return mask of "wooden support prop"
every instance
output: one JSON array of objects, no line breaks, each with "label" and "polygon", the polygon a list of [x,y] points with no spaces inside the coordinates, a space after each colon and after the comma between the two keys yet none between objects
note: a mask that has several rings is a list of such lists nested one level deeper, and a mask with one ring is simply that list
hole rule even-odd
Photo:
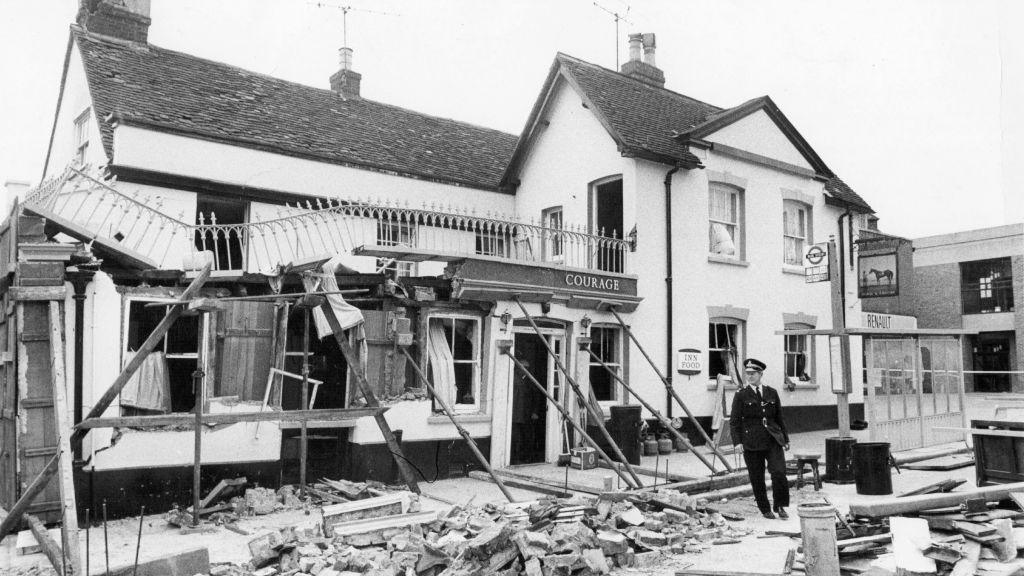
[{"label": "wooden support prop", "polygon": [[434,399],[462,437],[477,460],[492,478],[509,502],[515,502],[514,498],[503,482],[496,474],[470,434],[456,419],[454,413],[446,400],[439,395],[424,374],[418,364],[409,353],[406,347],[400,347],[402,353],[406,358],[421,382],[425,385]]},{"label": "wooden support prop", "polygon": [[[223,479],[200,501],[200,514],[204,513],[205,511],[213,501],[216,498],[229,487],[235,487],[247,485],[247,479],[244,477],[240,477],[235,479]],[[187,511],[191,511],[190,507]]]},{"label": "wooden support prop", "polygon": [[671,396],[684,412],[695,428],[715,454],[721,461],[727,470],[731,472],[734,469],[729,462],[725,454],[720,451],[705,431],[697,419],[676,392],[667,378],[656,365],[643,346],[624,321],[614,307],[608,309],[614,316],[620,325],[641,352],[655,372]]},{"label": "wooden support prop", "polygon": [[[34,516],[29,514],[25,514],[25,518],[29,525],[31,532],[56,571],[59,576],[65,574],[64,559],[64,554],[59,544],[52,538],[47,530],[40,520]],[[82,573],[76,573],[77,576]]]},{"label": "wooden support prop", "polygon": [[[337,343],[356,381],[358,387],[365,399],[367,406],[375,408],[380,405],[370,385],[360,364],[359,356],[353,349],[348,341],[337,317],[329,303],[325,302],[321,308]],[[384,415],[381,413],[374,416],[375,420],[396,463],[403,478],[411,491],[417,494],[421,493],[415,474],[405,457],[399,444]]]},{"label": "wooden support prop", "polygon": [[591,358],[598,362],[626,391],[634,397],[661,422],[662,426],[672,434],[706,466],[714,473],[717,467],[702,454],[694,449],[694,448],[687,438],[678,431],[665,416],[642,397],[630,386],[625,381],[617,372],[600,358],[588,345],[586,349]]},{"label": "wooden support prop", "polygon": [[[538,391],[542,393],[547,400],[580,435],[587,444],[594,448],[600,458],[607,462],[626,484],[632,488],[639,488],[638,484],[634,483],[631,477],[624,472],[584,429],[571,415],[566,408],[559,403],[547,390],[545,386],[541,384],[511,352],[510,341],[498,341],[499,352],[509,357],[516,367]],[[508,343],[503,346],[503,342]]]},{"label": "wooden support prop", "polygon": [[983,497],[990,501],[997,501],[1005,499],[1012,493],[1024,490],[1024,482],[1019,482],[978,488],[970,491],[920,495],[902,498],[893,497],[863,502],[850,503],[850,513],[855,516],[874,517],[892,516],[907,513],[959,505],[969,498]]},{"label": "wooden support prop", "polygon": [[[356,419],[385,413],[389,407],[364,408],[326,409],[256,412],[202,414],[202,424],[208,425],[233,424],[243,422],[287,422],[320,421],[352,421]],[[176,426],[189,429],[196,423],[192,414],[168,414],[166,415],[96,418],[86,420],[75,426],[75,430],[87,430],[95,428]]]},{"label": "wooden support prop", "polygon": [[[309,393],[308,387],[309,380],[310,326],[310,307],[303,307],[303,342],[301,374],[301,410],[310,410]],[[300,431],[300,496],[305,499],[307,488],[308,442],[308,422],[302,421]],[[306,298],[298,300],[299,303],[305,302]]]},{"label": "wooden support prop", "polygon": [[521,300],[518,295],[514,299],[532,328],[539,337],[541,342],[568,384],[584,407],[593,423],[599,430],[602,436],[609,445],[613,453],[632,479],[633,483],[629,485],[639,488],[643,487],[643,483],[617,444],[611,436],[604,424],[604,417],[598,413],[593,404],[586,395],[584,395],[578,384],[566,368],[560,357],[552,348]]},{"label": "wooden support prop", "polygon": [[[174,323],[183,313],[185,306],[180,304],[169,308],[165,316],[143,343],[137,352],[106,391],[96,402],[84,420],[99,417],[110,405],[142,364],[148,355],[163,339]],[[50,479],[58,470],[59,454],[55,454],[46,464],[43,469],[24,491],[19,499],[12,507],[9,514],[0,524],[0,539],[2,539],[21,518],[32,502],[46,487]],[[208,263],[182,294],[182,300],[190,299],[198,293],[210,275],[212,264]],[[69,440],[73,451],[80,445],[88,429],[75,429]]]},{"label": "wooden support prop", "polygon": [[62,533],[63,548],[66,560],[70,565],[70,573],[76,576],[83,575],[82,558],[79,549],[77,511],[73,474],[73,455],[69,438],[73,432],[67,396],[67,388],[65,368],[65,356],[61,310],[62,303],[52,300],[49,304],[49,316],[52,390],[59,460],[59,472],[58,476],[62,510]]}]

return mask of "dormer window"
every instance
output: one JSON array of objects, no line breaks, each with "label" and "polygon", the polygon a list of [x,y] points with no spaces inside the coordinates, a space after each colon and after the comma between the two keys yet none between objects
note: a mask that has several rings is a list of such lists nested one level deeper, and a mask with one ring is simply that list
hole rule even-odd
[{"label": "dormer window", "polygon": [[89,137],[91,130],[91,109],[89,107],[74,120],[74,159],[77,164],[84,164],[89,143]]}]

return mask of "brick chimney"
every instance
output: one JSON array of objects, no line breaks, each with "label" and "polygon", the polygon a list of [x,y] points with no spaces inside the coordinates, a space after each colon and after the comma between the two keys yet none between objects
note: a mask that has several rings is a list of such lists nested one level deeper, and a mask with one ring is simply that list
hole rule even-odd
[{"label": "brick chimney", "polygon": [[[621,66],[621,73],[656,87],[663,88],[665,84],[664,72],[656,67],[655,60],[655,33],[637,33],[629,35],[629,60]],[[644,55],[641,61],[641,51]]]},{"label": "brick chimney", "polygon": [[76,22],[86,30],[95,33],[141,43],[147,43],[148,37],[148,30],[151,23],[150,12],[150,0],[80,0]]},{"label": "brick chimney", "polygon": [[340,70],[330,77],[330,83],[331,89],[346,98],[360,98],[360,93],[361,75],[352,69],[352,62],[353,50],[347,47],[343,47],[339,49]]}]

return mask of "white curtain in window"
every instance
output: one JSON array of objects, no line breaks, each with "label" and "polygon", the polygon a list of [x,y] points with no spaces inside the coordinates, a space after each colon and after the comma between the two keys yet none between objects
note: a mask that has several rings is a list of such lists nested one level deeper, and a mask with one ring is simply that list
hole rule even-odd
[{"label": "white curtain in window", "polygon": [[[343,331],[360,324],[364,321],[361,311],[353,305],[347,302],[341,294],[329,294],[325,297],[333,310]],[[316,278],[310,277],[303,277],[303,284],[306,291],[339,291],[339,287],[334,273],[342,263],[342,257],[338,255],[327,262],[321,268],[321,274],[316,275],[321,281],[317,290]],[[320,307],[313,310],[313,317],[318,336],[321,340],[334,333]]]},{"label": "white curtain in window", "polygon": [[710,216],[712,220],[732,223],[736,223],[736,193],[729,190],[717,189],[710,189]]},{"label": "white curtain in window", "polygon": [[732,236],[733,232],[730,228],[733,228],[717,222],[712,222],[710,232],[710,251],[715,254],[732,255],[736,255],[736,248],[734,240]]},{"label": "white curtain in window", "polygon": [[454,359],[445,332],[442,322],[431,321],[429,326],[428,335],[428,356],[431,368],[432,382],[436,393],[450,406],[454,406],[456,398],[456,386],[454,364]]},{"label": "white curtain in window", "polygon": [[785,202],[783,211],[785,263],[798,265],[802,263],[806,237],[806,213],[804,209],[792,202]]}]

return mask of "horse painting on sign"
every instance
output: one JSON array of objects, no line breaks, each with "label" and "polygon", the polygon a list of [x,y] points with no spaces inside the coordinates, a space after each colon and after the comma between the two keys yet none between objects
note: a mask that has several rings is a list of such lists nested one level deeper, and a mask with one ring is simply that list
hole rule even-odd
[{"label": "horse painting on sign", "polygon": [[858,257],[859,271],[858,293],[860,297],[869,297],[892,296],[898,294],[898,277],[897,258],[895,253],[884,254],[862,255]]}]

